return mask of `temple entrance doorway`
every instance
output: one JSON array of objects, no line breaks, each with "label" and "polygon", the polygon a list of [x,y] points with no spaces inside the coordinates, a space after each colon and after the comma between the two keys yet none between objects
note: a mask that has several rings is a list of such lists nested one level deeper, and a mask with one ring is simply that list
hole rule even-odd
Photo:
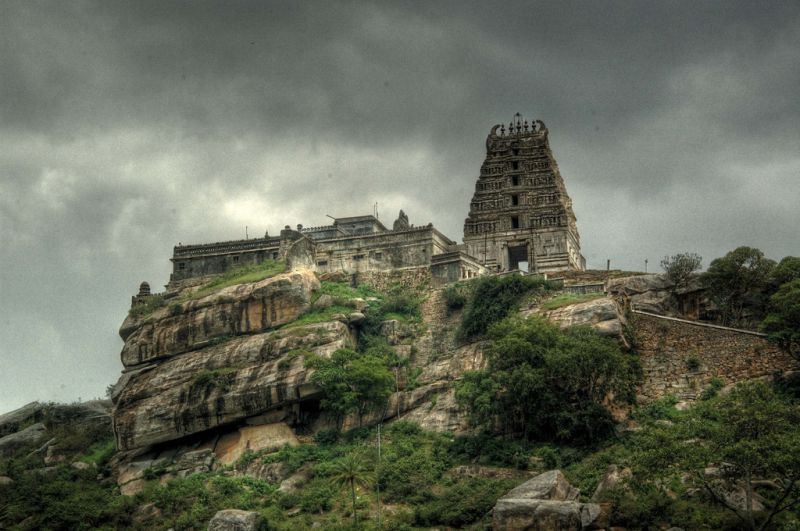
[{"label": "temple entrance doorway", "polygon": [[526,272],[529,272],[528,253],[528,246],[523,244],[524,245],[512,246],[508,246],[508,256],[509,270],[518,270]]}]

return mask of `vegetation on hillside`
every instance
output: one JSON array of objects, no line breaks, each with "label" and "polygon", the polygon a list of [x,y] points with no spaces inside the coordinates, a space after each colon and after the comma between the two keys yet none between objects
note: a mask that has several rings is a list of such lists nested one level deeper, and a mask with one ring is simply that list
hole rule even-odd
[{"label": "vegetation on hillside", "polygon": [[286,271],[286,266],[285,262],[268,259],[256,265],[244,266],[233,268],[226,272],[214,277],[213,279],[196,290],[181,296],[178,302],[182,302],[186,300],[197,300],[213,293],[227,287],[240,284],[257,282],[277,275]]},{"label": "vegetation on hillside", "polygon": [[[463,293],[466,302],[461,305],[465,307],[458,335],[465,340],[471,340],[484,335],[492,324],[500,321],[510,315],[513,310],[517,309],[524,297],[533,294],[539,294],[551,289],[551,284],[542,277],[528,276],[512,274],[508,275],[481,277],[469,282],[468,292]],[[445,300],[454,305],[459,296],[454,287],[454,292],[449,295],[445,291]]]},{"label": "vegetation on hillside", "polygon": [[466,372],[456,386],[456,397],[468,411],[473,424],[508,435],[534,440],[580,443],[595,443],[613,433],[614,421],[608,408],[610,396],[620,400],[632,400],[638,371],[637,358],[622,352],[614,341],[600,336],[589,327],[575,327],[563,330],[541,318],[509,318],[491,327],[488,337],[493,341],[486,352],[488,365],[485,370]]},{"label": "vegetation on hillside", "polygon": [[[326,320],[366,304],[356,348],[336,350],[328,359],[297,349],[288,358],[303,357],[323,395],[321,409],[335,419],[336,429],[319,431],[311,442],[270,452],[246,453],[235,465],[161,483],[153,481],[135,497],[121,496],[112,474],[113,439],[108,429],[78,429],[63,418],[45,420],[67,460],[44,469],[42,453],[32,444],[0,460],[0,474],[14,482],[0,485],[0,528],[39,529],[204,529],[216,510],[232,508],[259,511],[272,529],[378,529],[405,530],[435,527],[484,528],[497,498],[533,474],[560,467],[587,502],[610,463],[631,469],[631,477],[602,495],[611,504],[610,525],[636,529],[655,529],[676,526],[686,529],[800,529],[800,386],[792,379],[771,383],[746,383],[727,390],[717,379],[699,393],[699,403],[687,411],[677,411],[673,397],[638,407],[632,404],[634,386],[641,375],[636,355],[622,351],[615,342],[581,326],[564,331],[542,319],[512,317],[526,297],[542,298],[552,287],[540,278],[507,274],[458,283],[443,291],[449,309],[462,310],[459,334],[462,340],[486,339],[487,369],[467,372],[455,383],[457,400],[468,410],[476,431],[463,435],[431,433],[408,421],[366,428],[360,426],[369,414],[384,410],[404,371],[409,390],[421,371],[395,352],[382,333],[385,320],[395,319],[411,330],[421,331],[422,292],[396,287],[385,292],[324,280],[315,298],[331,296],[330,305],[315,308],[285,329]],[[761,327],[780,346],[797,355],[800,336],[800,259],[786,256],[777,266],[756,249],[741,248],[713,261],[702,279],[726,322],[737,323],[765,316]],[[283,271],[280,263],[229,271],[193,294],[193,299],[233,284],[257,281]],[[290,473],[301,472],[308,480],[298,490],[278,490],[280,485],[242,475],[253,463],[264,466],[279,463]],[[194,389],[227,388],[235,367],[200,370],[191,382]],[[699,264],[699,257],[675,255],[667,265],[680,264],[684,283]],[[631,408],[628,429],[615,422],[609,409],[623,403]],[[560,295],[542,303],[546,309],[593,298]],[[359,428],[342,432],[344,418],[358,418]],[[689,369],[697,359],[685,358]]]},{"label": "vegetation on hillside", "polygon": [[[0,487],[0,525],[9,528],[64,529],[203,529],[216,510],[231,508],[259,511],[272,529],[311,529],[315,524],[327,529],[378,529],[379,513],[382,529],[416,529],[440,526],[480,528],[489,523],[488,514],[496,499],[525,479],[518,469],[530,475],[552,468],[562,468],[587,501],[610,463],[631,468],[632,478],[603,494],[611,504],[611,525],[637,529],[655,529],[667,524],[688,529],[797,529],[800,476],[800,387],[792,380],[775,387],[762,383],[740,385],[728,393],[714,393],[689,411],[676,411],[670,398],[638,408],[632,413],[639,429],[617,433],[597,444],[545,443],[482,433],[458,436],[426,432],[409,422],[396,422],[381,429],[381,456],[379,461],[377,428],[351,430],[332,443],[322,431],[314,442],[269,453],[249,453],[230,468],[152,484],[133,497],[121,496],[107,466],[112,453],[96,451],[108,442],[108,432],[85,434],[64,427],[61,436],[74,448],[68,461],[43,471],[40,456],[28,456],[30,449],[19,450],[15,457],[0,459],[0,475],[10,476],[15,483]],[[296,491],[280,492],[277,484],[238,474],[254,462],[283,463],[289,472],[305,470],[309,481]],[[88,470],[76,470],[68,462],[82,460],[97,464]],[[749,491],[752,501],[749,510],[745,496],[730,499],[724,493]],[[140,508],[149,504],[156,511],[146,520]],[[478,469],[474,466],[507,468]]]}]

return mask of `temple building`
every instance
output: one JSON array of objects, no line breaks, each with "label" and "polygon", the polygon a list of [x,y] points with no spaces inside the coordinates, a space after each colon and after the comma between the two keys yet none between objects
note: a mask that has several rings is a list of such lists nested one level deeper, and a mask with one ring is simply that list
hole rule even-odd
[{"label": "temple building", "polygon": [[504,126],[493,126],[486,142],[486,155],[464,227],[464,243],[459,245],[430,225],[412,226],[402,209],[390,229],[373,215],[335,218],[332,224],[319,227],[287,226],[278,235],[252,239],[176,246],[173,252],[171,281],[176,282],[196,277],[222,273],[232,268],[260,263],[266,260],[284,260],[296,267],[306,267],[322,273],[341,271],[352,274],[413,268],[429,268],[433,279],[446,283],[491,273],[518,270],[534,273],[551,273],[566,270],[584,270],[585,262],[581,255],[576,220],[557,165],[548,145],[548,132],[542,121],[522,122],[518,115],[507,131]]},{"label": "temple building", "polygon": [[517,114],[508,127],[495,125],[486,139],[486,155],[464,225],[464,240],[466,252],[492,271],[508,271],[518,269],[534,273],[549,273],[567,270],[585,270],[585,260],[580,251],[580,240],[571,201],[550,148],[547,127],[539,120],[529,123]]}]

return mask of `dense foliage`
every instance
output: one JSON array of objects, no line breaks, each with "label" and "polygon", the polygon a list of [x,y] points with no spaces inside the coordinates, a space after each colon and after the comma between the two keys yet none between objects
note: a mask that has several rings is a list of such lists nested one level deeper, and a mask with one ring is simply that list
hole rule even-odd
[{"label": "dense foliage", "polygon": [[700,490],[696,493],[737,517],[742,525],[749,529],[768,529],[779,514],[800,508],[800,407],[795,400],[776,391],[773,387],[762,382],[751,382],[738,385],[732,391],[701,402],[683,416],[674,416],[670,422],[655,423],[636,437],[636,453],[631,457],[636,473],[653,489],[657,484],[670,485],[677,481]]},{"label": "dense foliage", "polygon": [[469,299],[466,305],[459,332],[461,339],[472,339],[484,335],[491,325],[505,318],[518,307],[524,296],[537,292],[542,292],[550,288],[550,284],[541,277],[526,276],[514,274],[500,276],[487,276],[474,280]]},{"label": "dense foliage", "polygon": [[608,399],[631,399],[637,372],[636,358],[622,352],[614,341],[600,336],[590,328],[574,327],[564,331],[543,319],[531,318],[526,320],[508,319],[492,327],[489,334],[492,341],[487,353],[488,366],[485,370],[466,372],[456,388],[456,397],[468,410],[474,424],[529,439],[580,442],[596,442],[612,433],[614,423],[606,404]]},{"label": "dense foliage", "polygon": [[800,277],[782,285],[770,299],[769,312],[761,325],[761,329],[768,334],[769,338],[774,341],[784,350],[796,358],[800,358]]},{"label": "dense foliage", "polygon": [[709,297],[719,309],[723,324],[743,324],[746,308],[756,319],[760,319],[766,305],[768,281],[771,272],[775,266],[775,262],[765,257],[760,250],[743,246],[729,252],[723,257],[714,259],[706,272],[701,275],[701,280],[707,291]]},{"label": "dense foliage", "polygon": [[353,412],[358,413],[359,425],[368,411],[379,410],[385,407],[394,387],[394,377],[388,368],[386,359],[368,352],[359,352],[349,349],[338,349],[329,358],[310,356],[306,358],[306,366],[315,370],[310,379],[325,393],[321,403],[322,408],[334,415],[337,420],[337,426],[341,427],[344,417]]}]

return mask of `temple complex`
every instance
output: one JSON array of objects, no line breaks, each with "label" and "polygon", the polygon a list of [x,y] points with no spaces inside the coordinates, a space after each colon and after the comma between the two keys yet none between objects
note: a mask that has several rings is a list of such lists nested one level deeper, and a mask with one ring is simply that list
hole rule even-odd
[{"label": "temple complex", "polygon": [[533,273],[551,273],[560,271],[585,269],[585,261],[581,254],[575,216],[556,162],[549,147],[547,129],[541,121],[527,122],[517,115],[509,127],[497,125],[492,128],[486,142],[486,155],[464,227],[464,244],[457,244],[429,224],[415,227],[402,210],[390,229],[373,215],[335,218],[332,224],[318,227],[286,226],[279,235],[260,238],[193,245],[179,245],[174,248],[172,282],[195,277],[222,273],[234,267],[257,264],[269,259],[287,261],[295,267],[301,266],[322,273],[338,271],[354,273],[428,267],[434,279],[450,282],[490,273],[518,270]]},{"label": "temple complex", "polygon": [[529,123],[517,114],[508,127],[495,125],[486,139],[486,155],[464,225],[464,241],[467,253],[475,257],[491,271],[506,271],[519,269],[534,273],[546,273],[567,270],[585,270],[585,260],[580,252],[580,241],[572,205],[548,142],[548,131],[543,122],[537,120]]}]

